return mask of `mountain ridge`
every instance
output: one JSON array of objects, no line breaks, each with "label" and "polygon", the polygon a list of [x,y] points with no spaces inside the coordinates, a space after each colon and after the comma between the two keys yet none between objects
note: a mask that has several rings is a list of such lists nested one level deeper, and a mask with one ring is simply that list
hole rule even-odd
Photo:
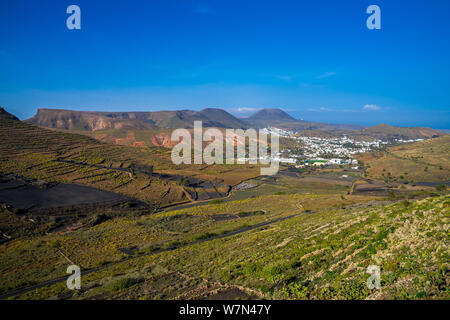
[{"label": "mountain ridge", "polygon": [[266,120],[269,116],[271,120],[275,120],[282,121],[280,120],[289,121],[299,121],[291,116],[287,113],[281,109],[277,108],[268,108],[264,109],[261,109],[255,112],[255,113],[246,119],[250,121],[255,120]]},{"label": "mountain ridge", "polygon": [[81,130],[96,131],[110,129],[132,128],[134,124],[136,129],[173,128],[193,128],[193,121],[202,121],[204,127],[234,128],[235,129],[239,128],[246,129],[251,127],[258,128],[263,128],[272,126],[295,131],[304,130],[329,130],[360,129],[360,126],[340,124],[330,124],[298,120],[278,108],[259,110],[249,118],[238,118],[223,109],[215,108],[206,108],[200,111],[188,110],[160,111],[107,112],[99,111],[78,111],[63,109],[39,108],[36,115],[24,121],[40,126],[52,128],[71,130]]},{"label": "mountain ridge", "polygon": [[298,120],[279,108],[265,109],[260,109],[248,118],[238,118],[224,110],[219,108],[208,108],[198,111],[191,110],[153,111],[114,112],[92,111],[76,111],[64,109],[58,109],[40,108],[35,116],[24,121],[43,127],[68,130],[89,131],[99,131],[111,129],[146,130],[156,130],[172,128],[184,128],[189,129],[193,128],[194,121],[202,121],[203,127],[211,127],[240,129],[274,127],[297,132],[326,132],[340,134],[351,133],[356,135],[367,136],[379,139],[391,140],[396,139],[409,139],[430,138],[445,135],[445,133],[426,127],[395,127],[383,123],[372,127],[363,127],[355,125],[331,124]]},{"label": "mountain ridge", "polygon": [[8,112],[2,107],[0,107],[0,118],[5,118],[13,120],[20,120],[17,117],[12,114]]},{"label": "mountain ridge", "polygon": [[[202,121],[204,127],[220,127],[222,128],[235,126],[239,128],[245,128],[246,124],[237,118],[222,109],[207,108],[200,111],[186,110],[164,111],[155,111],[111,112],[89,111],[76,111],[64,109],[58,109],[40,108],[35,116],[24,121],[40,126],[52,128],[71,130],[82,130],[95,131],[109,129],[120,129],[124,128],[137,129],[174,128],[192,128],[194,121]],[[213,115],[219,115],[214,118]]]},{"label": "mountain ridge", "polygon": [[364,134],[368,134],[373,137],[383,139],[410,139],[431,138],[441,136],[446,134],[439,131],[431,128],[423,127],[397,127],[388,125],[384,123],[382,123],[375,126],[369,127],[360,131]]}]

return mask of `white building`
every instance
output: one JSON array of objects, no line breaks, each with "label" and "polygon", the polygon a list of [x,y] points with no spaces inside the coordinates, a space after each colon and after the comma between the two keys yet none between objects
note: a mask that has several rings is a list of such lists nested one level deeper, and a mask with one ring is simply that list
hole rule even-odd
[{"label": "white building", "polygon": [[332,158],[334,159],[329,159],[328,162],[330,164],[339,164],[337,165],[343,164],[343,160],[338,158]]}]

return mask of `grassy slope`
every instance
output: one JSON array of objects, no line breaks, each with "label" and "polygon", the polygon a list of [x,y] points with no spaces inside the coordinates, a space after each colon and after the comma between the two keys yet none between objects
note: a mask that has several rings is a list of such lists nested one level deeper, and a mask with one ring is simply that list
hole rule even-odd
[{"label": "grassy slope", "polygon": [[[233,286],[260,297],[301,299],[426,298],[449,298],[448,236],[449,198],[443,195],[428,199],[387,205],[379,202],[365,203],[379,198],[346,194],[348,188],[286,177],[275,184],[242,192],[250,197],[254,192],[261,193],[255,198],[212,204],[164,213],[135,217],[124,209],[124,216],[71,232],[20,238],[0,246],[1,292],[66,275],[65,269],[69,264],[66,257],[85,268],[89,268],[121,262],[94,273],[82,277],[83,292],[74,293],[61,283],[19,296],[26,299],[47,298],[57,295],[78,298],[194,298]],[[148,188],[140,190],[141,183],[147,185],[150,178],[139,174],[127,184],[128,174],[103,169],[52,162],[59,156],[86,162],[127,166],[133,163],[152,165],[162,172],[218,179],[233,184],[260,171],[249,166],[171,166],[167,150],[156,148],[131,148],[103,144],[87,137],[38,128],[6,117],[0,118],[0,139],[0,171],[13,172],[43,180],[75,182],[149,199],[157,199],[168,186],[152,180]],[[379,179],[388,167],[393,176],[399,176],[407,167],[415,181],[441,181],[448,178],[448,138],[444,137],[420,143],[391,148],[385,159],[375,155],[363,160],[371,165],[367,172]],[[298,217],[229,237],[201,243],[196,241],[265,221],[300,213]],[[366,269],[369,264],[378,264],[382,271],[382,291],[371,292],[365,287]],[[266,214],[239,217],[239,212],[263,210]],[[6,222],[25,228],[26,224],[13,215]],[[154,250],[177,247],[183,244],[192,244],[175,250],[154,254]],[[127,248],[136,252],[130,260],[119,248]],[[166,201],[174,201],[178,195],[174,194]],[[427,171],[420,170],[425,163],[429,167]],[[173,182],[173,190],[180,190],[178,185]],[[274,195],[276,190],[287,194]]]},{"label": "grassy slope", "polygon": [[[338,206],[327,205],[314,214],[302,214],[295,218],[262,228],[230,237],[197,244],[172,251],[137,258],[85,276],[82,281],[86,289],[83,293],[78,293],[72,298],[191,298],[228,287],[235,286],[264,298],[316,299],[413,298],[449,298],[449,275],[448,236],[449,200],[447,195],[410,202],[401,202],[385,206],[373,204],[369,206],[358,204],[342,209]],[[118,223],[106,224],[91,232],[91,242],[100,237],[94,234],[106,233],[111,237],[139,221],[137,228],[144,234],[155,217],[146,217],[134,222],[126,220]],[[372,292],[366,288],[366,267],[372,263],[381,267],[382,289]],[[70,293],[62,283],[26,294],[19,298],[41,298]],[[281,214],[297,210],[288,206],[300,203],[316,196],[280,196],[277,202]],[[251,203],[236,202],[228,208],[230,212],[250,207]],[[202,217],[216,211],[212,205],[203,212],[189,212],[194,215]],[[134,279],[130,286],[116,287],[111,285],[122,281],[121,279]],[[66,250],[67,255],[76,257],[75,250]],[[185,211],[169,214],[176,216],[190,211]],[[317,197],[316,201],[319,205],[324,198]],[[68,235],[67,238],[77,239],[77,235]],[[279,207],[280,202],[285,205],[284,211]],[[268,200],[272,200],[264,197],[257,201]]]},{"label": "grassy slope", "polygon": [[[126,167],[134,163],[152,165],[157,169],[170,168],[169,156],[166,151],[155,148],[143,150],[103,144],[84,136],[44,129],[22,122],[4,117],[0,117],[0,125],[2,129],[0,133],[0,171],[6,173],[10,172],[39,180],[76,183],[116,192],[135,197],[151,202],[159,201],[159,194],[170,188],[170,192],[163,201],[167,203],[178,201],[184,198],[182,188],[175,183],[152,178],[143,174],[132,176],[129,173],[68,163],[55,162],[56,159],[61,158],[105,166],[117,167],[121,166]],[[142,189],[150,183],[149,187]]]},{"label": "grassy slope", "polygon": [[0,116],[0,172],[13,173],[40,180],[82,184],[135,197],[150,203],[167,204],[187,200],[182,186],[175,182],[164,180],[140,173],[133,175],[119,171],[54,161],[59,158],[116,168],[139,164],[154,167],[154,172],[165,173],[183,176],[197,176],[202,179],[227,183],[233,185],[244,179],[259,175],[259,169],[254,166],[237,166],[231,175],[229,166],[208,166],[204,165],[186,166],[176,166],[172,164],[169,149],[155,147],[151,148],[136,148],[105,144],[85,136],[41,128],[4,116]]},{"label": "grassy slope", "polygon": [[363,154],[359,158],[364,164],[370,166],[367,172],[369,178],[382,179],[390,173],[394,177],[404,176],[402,180],[425,181],[445,181],[450,180],[450,134],[446,136],[409,144],[388,148],[386,152]]}]

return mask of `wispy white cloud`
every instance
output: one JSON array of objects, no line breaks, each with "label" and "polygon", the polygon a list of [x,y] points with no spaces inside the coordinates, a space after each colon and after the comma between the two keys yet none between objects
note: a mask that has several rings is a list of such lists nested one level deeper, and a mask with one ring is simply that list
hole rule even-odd
[{"label": "wispy white cloud", "polygon": [[382,108],[376,105],[371,104],[367,104],[363,106],[362,110],[374,111],[378,111]]},{"label": "wispy white cloud", "polygon": [[319,107],[321,108],[316,109],[318,108],[308,108],[307,111],[312,112],[332,112],[337,110],[335,110],[330,108],[324,107]]},{"label": "wispy white cloud", "polygon": [[260,108],[248,107],[239,107],[233,110],[236,111],[234,112],[246,114],[249,113],[255,112],[259,110],[260,110]]},{"label": "wispy white cloud", "polygon": [[316,77],[318,79],[323,79],[337,75],[336,74],[336,72],[327,72],[323,74]]},{"label": "wispy white cloud", "polygon": [[329,112],[344,113],[348,113],[361,112],[360,110],[350,109],[331,108],[325,107],[321,107],[319,108],[311,108],[307,109],[307,111],[312,112]]}]

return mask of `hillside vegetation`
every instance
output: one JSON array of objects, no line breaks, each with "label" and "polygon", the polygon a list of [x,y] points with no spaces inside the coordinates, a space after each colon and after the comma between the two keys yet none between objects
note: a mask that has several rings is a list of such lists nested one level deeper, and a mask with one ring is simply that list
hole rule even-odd
[{"label": "hillside vegetation", "polygon": [[[358,167],[347,164],[324,167],[297,168],[285,165],[275,176],[261,176],[258,165],[172,165],[168,147],[137,147],[116,145],[106,138],[102,142],[91,138],[102,132],[118,134],[115,139],[146,141],[144,132],[169,129],[112,129],[96,131],[79,130],[83,135],[57,129],[47,129],[23,122],[0,108],[0,275],[0,298],[7,299],[383,299],[450,299],[449,240],[450,198],[448,194],[450,136],[444,136],[360,155]],[[82,274],[82,289],[73,291],[66,288],[67,267],[73,264],[80,266]],[[367,267],[378,266],[381,272],[381,288],[372,290],[367,285]]]},{"label": "hillside vegetation", "polygon": [[[118,193],[146,201],[151,204],[162,205],[191,200],[196,195],[221,192],[226,194],[230,185],[234,185],[247,178],[257,176],[259,172],[258,168],[251,166],[237,166],[231,175],[229,166],[208,166],[204,165],[188,166],[173,166],[170,156],[170,150],[162,148],[133,148],[102,143],[86,136],[50,130],[19,121],[4,111],[0,116],[0,172],[17,174],[29,178],[50,182],[75,183]],[[215,185],[195,187],[191,187],[182,182],[191,177],[198,185],[202,181],[212,181]]]},{"label": "hillside vegetation", "polygon": [[390,180],[396,179],[400,181],[408,182],[444,182],[450,180],[450,135],[446,135],[441,137],[403,145],[387,148],[387,150],[373,153],[363,154],[357,158],[369,167],[366,171],[368,178],[383,180],[389,177]]},{"label": "hillside vegetation", "polygon": [[[118,298],[123,299],[212,298],[228,293],[232,296],[286,299],[395,299],[448,298],[450,281],[448,248],[449,196],[438,196],[411,202],[405,201],[392,204],[373,202],[365,204],[347,204],[345,209],[339,206],[319,207],[324,196],[285,195],[276,199],[260,198],[206,207],[201,210],[189,209],[149,217],[123,218],[105,223],[90,230],[66,235],[55,235],[3,247],[2,274],[21,257],[16,252],[46,252],[59,261],[63,270],[63,257],[44,243],[54,244],[69,258],[87,267],[119,259],[121,254],[117,248],[128,245],[135,253],[124,261],[83,277],[84,290],[75,294],[67,289],[64,283],[52,285],[23,295],[18,298],[44,298],[59,296],[86,299]],[[299,213],[289,219],[234,235],[216,239],[214,235],[221,234],[282,215],[290,215]],[[365,284],[369,275],[365,272],[370,264],[381,267],[381,290],[369,290]],[[249,208],[257,209],[266,209],[266,215],[255,215],[244,218],[235,217],[230,220],[221,220],[217,218]],[[150,253],[148,244],[162,241],[165,237],[177,239],[172,250]],[[48,261],[41,261],[34,270],[27,268],[30,277],[47,277],[51,275]],[[320,204],[314,213],[303,212],[300,205],[309,199]],[[13,279],[7,277],[2,284],[7,286]],[[191,219],[196,219],[196,224],[187,223]],[[264,203],[274,203],[268,209]],[[129,281],[131,285],[117,285]],[[98,241],[106,241],[107,245],[103,245]],[[209,239],[200,242],[195,239]],[[239,292],[230,293],[233,288]]]}]

